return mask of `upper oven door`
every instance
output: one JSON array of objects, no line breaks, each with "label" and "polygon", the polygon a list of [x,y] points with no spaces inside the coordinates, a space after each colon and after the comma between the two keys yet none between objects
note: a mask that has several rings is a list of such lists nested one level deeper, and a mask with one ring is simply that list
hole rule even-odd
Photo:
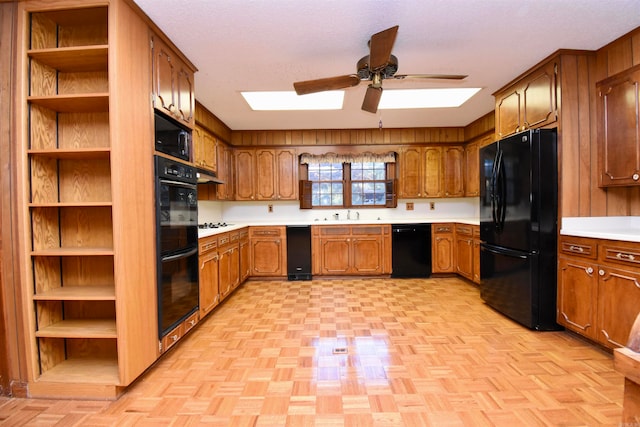
[{"label": "upper oven door", "polygon": [[179,252],[187,248],[196,247],[198,238],[197,217],[197,186],[170,180],[159,179],[158,205],[160,249],[162,255]]}]

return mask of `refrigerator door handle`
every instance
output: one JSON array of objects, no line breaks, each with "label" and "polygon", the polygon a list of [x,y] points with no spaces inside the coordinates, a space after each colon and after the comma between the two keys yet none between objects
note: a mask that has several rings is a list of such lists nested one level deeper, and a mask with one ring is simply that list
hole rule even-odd
[{"label": "refrigerator door handle", "polygon": [[496,254],[508,256],[523,259],[527,259],[530,255],[534,255],[536,254],[523,253],[522,251],[518,251],[500,247],[490,246],[485,244],[481,244],[481,250]]},{"label": "refrigerator door handle", "polygon": [[503,160],[503,152],[499,149],[496,154],[495,167],[493,173],[493,197],[494,202],[492,215],[495,228],[499,233],[502,229],[504,218],[504,183]]}]

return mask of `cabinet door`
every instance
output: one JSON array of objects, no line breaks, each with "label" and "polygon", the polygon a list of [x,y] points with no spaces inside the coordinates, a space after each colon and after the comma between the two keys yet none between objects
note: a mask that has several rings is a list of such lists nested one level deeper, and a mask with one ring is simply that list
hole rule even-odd
[{"label": "cabinet door", "polygon": [[457,261],[456,265],[457,273],[470,280],[473,278],[473,242],[471,238],[466,236],[460,236],[456,238],[456,257]]},{"label": "cabinet door", "polygon": [[383,245],[381,236],[360,236],[351,239],[352,252],[351,256],[352,262],[352,271],[356,274],[383,274]]},{"label": "cabinet door", "polygon": [[[255,150],[255,167],[256,171],[255,176],[255,199],[260,200],[276,200],[276,176],[277,172],[276,167],[275,150],[263,149]],[[238,188],[236,193],[240,194],[240,188]],[[241,172],[242,168],[237,170]]]},{"label": "cabinet door", "polygon": [[176,82],[174,81],[175,71],[175,62],[173,58],[173,54],[168,48],[158,37],[153,37],[153,52],[154,58],[153,65],[154,103],[154,107],[161,110],[170,115],[173,116],[176,108],[174,99]]},{"label": "cabinet door", "polygon": [[399,185],[399,196],[402,198],[417,198],[422,196],[422,175],[423,157],[422,149],[418,147],[410,147],[408,148],[403,148],[401,151],[398,163],[399,163],[400,174]]},{"label": "cabinet door", "polygon": [[229,251],[229,282],[231,290],[235,289],[240,283],[240,257],[238,241],[237,243],[233,244]]},{"label": "cabinet door", "polygon": [[437,224],[432,227],[433,232],[432,237],[432,273],[450,273],[455,272],[454,255],[454,249],[453,224]]},{"label": "cabinet door", "polygon": [[201,162],[200,166],[210,171],[215,173],[217,164],[216,145],[216,141],[215,137],[205,130],[202,135],[202,141]]},{"label": "cabinet door", "polygon": [[443,150],[443,181],[444,195],[446,197],[464,197],[464,175],[463,171],[464,159],[464,151],[462,147],[448,147]]},{"label": "cabinet door", "polygon": [[556,62],[550,62],[527,77],[522,90],[524,96],[521,100],[523,103],[523,129],[540,127],[556,121],[557,120],[556,95]]},{"label": "cabinet door", "polygon": [[249,277],[250,273],[250,248],[249,241],[248,237],[241,237],[239,243],[240,281],[241,284]]},{"label": "cabinet door", "polygon": [[233,248],[229,245],[224,245],[226,246],[220,248],[219,253],[219,285],[220,301],[224,298],[231,292],[232,288],[233,275],[232,264],[232,258],[231,253]]},{"label": "cabinet door", "polygon": [[628,71],[598,83],[598,151],[599,186],[640,185],[640,119],[638,107],[640,100],[640,66],[635,66]]},{"label": "cabinet door", "polygon": [[276,197],[279,200],[298,200],[298,158],[297,153],[294,149],[288,150],[283,150],[285,149],[276,151],[276,172],[277,170]]},{"label": "cabinet door", "polygon": [[195,104],[194,93],[194,86],[193,81],[194,77],[193,73],[188,70],[184,64],[180,62],[178,70],[176,70],[176,93],[174,97],[176,101],[176,114],[179,119],[184,122],[190,124],[193,122],[193,113]]},{"label": "cabinet door", "polygon": [[632,326],[640,310],[640,273],[627,270],[604,267],[600,267],[598,273],[599,277],[597,299],[597,340],[609,347],[624,347],[627,343]]},{"label": "cabinet door", "polygon": [[596,336],[595,323],[596,319],[595,306],[598,285],[597,272],[593,264],[570,258],[559,258],[557,301],[557,322],[571,330],[595,340]]},{"label": "cabinet door", "polygon": [[233,174],[233,166],[232,168],[233,157],[231,149],[225,143],[217,143],[217,175],[225,184],[216,184],[216,198],[219,200],[228,200],[232,199],[234,195]]},{"label": "cabinet door", "polygon": [[251,238],[252,276],[280,276],[284,274],[283,265],[284,265],[283,254],[283,243],[281,237],[276,237],[272,238]]},{"label": "cabinet door", "polygon": [[473,272],[472,281],[479,285],[481,276],[480,263],[480,239],[473,239]]},{"label": "cabinet door", "polygon": [[348,237],[346,238],[334,237],[336,238],[320,238],[320,266],[319,270],[321,275],[337,275],[349,273],[351,271],[350,266],[351,262],[350,260],[351,244],[347,241]]},{"label": "cabinet door", "polygon": [[423,189],[422,193],[423,197],[442,197],[444,193],[442,186],[443,180],[443,173],[442,150],[440,147],[430,147],[423,150],[424,162],[424,172]]},{"label": "cabinet door", "polygon": [[465,148],[465,179],[464,181],[465,197],[474,197],[479,196],[479,146],[477,142],[471,142]]},{"label": "cabinet door", "polygon": [[202,317],[212,310],[217,304],[219,300],[219,286],[218,251],[211,251],[200,257],[199,293],[200,316]]},{"label": "cabinet door", "polygon": [[236,175],[235,196],[235,200],[252,200],[255,198],[254,191],[254,173],[255,169],[254,164],[254,150],[238,150],[235,154]]},{"label": "cabinet door", "polygon": [[521,114],[521,99],[522,95],[519,88],[514,88],[502,94],[496,94],[495,122],[496,131],[499,138],[501,138],[515,133],[520,129],[522,121]]}]

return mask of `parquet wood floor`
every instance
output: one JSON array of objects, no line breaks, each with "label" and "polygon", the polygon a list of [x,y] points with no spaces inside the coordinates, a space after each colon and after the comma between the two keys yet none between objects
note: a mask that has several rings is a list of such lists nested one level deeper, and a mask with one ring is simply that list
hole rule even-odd
[{"label": "parquet wood floor", "polygon": [[566,332],[533,332],[521,327],[482,304],[477,287],[457,278],[429,279],[382,279],[313,281],[307,282],[249,281],[135,383],[119,400],[113,402],[0,399],[0,425],[68,426],[509,426],[620,426],[624,378],[613,370],[611,355]]}]

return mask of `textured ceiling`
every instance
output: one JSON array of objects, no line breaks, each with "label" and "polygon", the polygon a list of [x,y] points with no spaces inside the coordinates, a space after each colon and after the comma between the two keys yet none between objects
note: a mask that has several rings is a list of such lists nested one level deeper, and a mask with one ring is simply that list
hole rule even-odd
[{"label": "textured ceiling", "polygon": [[[384,127],[464,126],[494,109],[492,93],[559,48],[595,50],[640,25],[640,0],[267,0],[134,0],[199,69],[195,79],[196,98],[232,129],[303,129],[376,128],[381,119]],[[398,58],[400,74],[430,73],[467,74],[467,79],[452,86],[484,88],[462,107],[450,109],[406,110],[382,110],[374,115],[360,110],[367,83],[346,90],[344,110],[316,112],[253,112],[239,93],[248,90],[293,90],[292,82],[354,73],[358,59],[367,54],[369,35],[398,24],[399,29],[393,52]],[[444,83],[436,81],[384,80],[384,89],[442,87]]]}]

